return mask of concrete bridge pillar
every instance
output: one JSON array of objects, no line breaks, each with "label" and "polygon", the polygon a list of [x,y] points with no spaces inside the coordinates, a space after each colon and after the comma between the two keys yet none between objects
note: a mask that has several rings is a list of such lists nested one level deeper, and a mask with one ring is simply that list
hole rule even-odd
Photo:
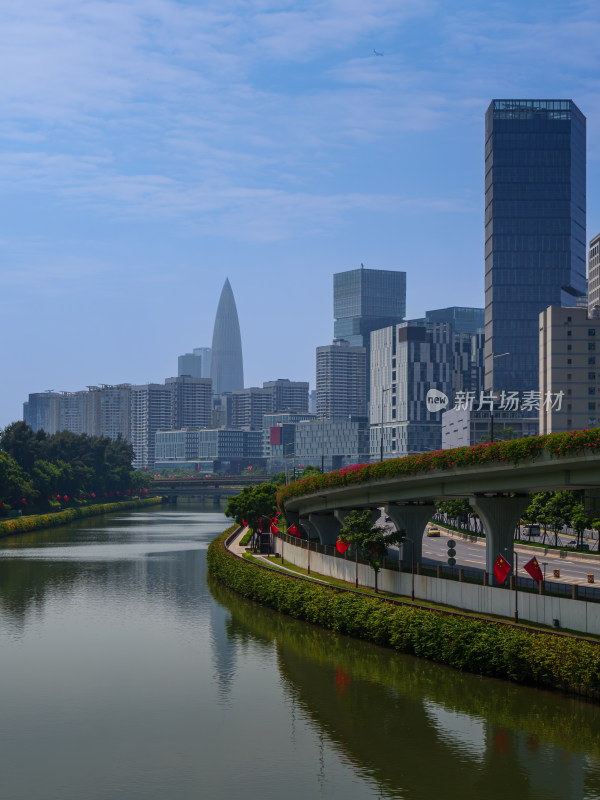
[{"label": "concrete bridge pillar", "polygon": [[298,516],[297,526],[303,530],[306,535],[308,539],[313,538],[318,535],[318,531],[316,527],[312,524],[308,516]]},{"label": "concrete bridge pillar", "polygon": [[407,540],[412,544],[407,545],[401,545],[401,557],[403,569],[410,569],[414,560],[415,567],[422,559],[422,538],[427,524],[435,513],[436,509],[434,503],[425,503],[419,504],[409,503],[402,505],[390,503],[385,506],[385,511],[392,520],[399,531],[403,531]]},{"label": "concrete bridge pillar", "polygon": [[340,527],[340,523],[336,516],[332,513],[310,513],[308,516],[310,524],[315,528],[318,534],[321,544],[326,545],[335,545],[339,534]]},{"label": "concrete bridge pillar", "polygon": [[486,536],[486,571],[489,576],[490,585],[496,585],[493,567],[499,555],[506,559],[514,569],[514,530],[522,515],[530,503],[530,498],[526,496],[516,496],[512,497],[500,496],[487,497],[479,495],[469,497],[470,506],[477,512],[483,523]]}]

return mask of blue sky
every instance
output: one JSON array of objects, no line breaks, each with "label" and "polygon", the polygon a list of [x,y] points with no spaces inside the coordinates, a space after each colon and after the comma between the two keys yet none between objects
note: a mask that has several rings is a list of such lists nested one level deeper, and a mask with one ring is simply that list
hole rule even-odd
[{"label": "blue sky", "polygon": [[315,348],[332,338],[332,273],[360,266],[406,270],[409,317],[444,305],[483,305],[483,115],[492,97],[572,98],[588,118],[588,240],[600,230],[599,147],[600,115],[600,6],[590,2],[436,2],[432,0],[370,0],[180,2],[173,0],[30,0],[23,7],[5,3],[0,18],[0,189],[3,213],[0,228],[2,367],[0,426],[20,418],[27,393],[49,389],[71,391],[101,383],[161,381],[177,372],[177,355],[211,343],[213,320],[222,284],[228,276],[237,300],[243,341],[247,386],[280,377],[314,382]]}]

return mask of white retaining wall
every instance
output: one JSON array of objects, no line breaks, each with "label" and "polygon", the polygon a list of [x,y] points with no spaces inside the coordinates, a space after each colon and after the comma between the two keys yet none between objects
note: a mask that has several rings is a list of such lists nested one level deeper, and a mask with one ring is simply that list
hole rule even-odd
[{"label": "white retaining wall", "polygon": [[[474,612],[514,618],[515,602],[515,591],[419,575],[414,575],[415,598]],[[518,597],[519,621],[529,621],[552,626],[555,620],[559,620],[560,627],[591,634],[600,635],[600,603],[591,603],[581,600],[519,592]],[[310,569],[316,573],[354,583],[356,575],[356,566],[354,560],[328,556],[310,550]],[[410,597],[412,574],[382,569],[379,574],[378,584],[379,590]],[[274,535],[273,541],[276,552],[280,553],[283,545],[284,560],[306,569],[308,564],[308,549],[283,542]],[[358,581],[360,586],[374,587],[374,571],[366,565],[358,563]]]}]

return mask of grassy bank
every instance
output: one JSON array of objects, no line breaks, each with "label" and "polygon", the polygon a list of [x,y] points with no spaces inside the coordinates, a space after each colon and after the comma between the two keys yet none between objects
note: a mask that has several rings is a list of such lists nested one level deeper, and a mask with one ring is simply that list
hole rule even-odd
[{"label": "grassy bank", "polygon": [[280,572],[273,572],[237,558],[225,549],[224,544],[228,531],[211,543],[208,552],[209,572],[239,594],[278,611],[334,631],[369,641],[472,673],[509,680],[529,685],[555,689],[598,700],[600,696],[600,645],[553,635],[520,630],[495,622],[449,615],[442,612],[389,604],[384,601],[305,582]]},{"label": "grassy bank", "polygon": [[4,521],[0,521],[0,537],[10,536],[37,530],[60,526],[78,519],[97,516],[114,512],[138,509],[157,504],[161,502],[161,498],[147,498],[149,499],[134,500],[92,505],[66,509],[57,513],[25,516]]}]

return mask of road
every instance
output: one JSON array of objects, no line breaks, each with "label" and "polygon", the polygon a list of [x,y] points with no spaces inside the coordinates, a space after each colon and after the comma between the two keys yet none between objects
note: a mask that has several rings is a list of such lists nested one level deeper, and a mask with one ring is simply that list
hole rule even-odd
[{"label": "road", "polygon": [[[567,552],[566,557],[552,554],[544,555],[543,549],[539,547],[539,554],[529,551],[521,551],[517,543],[516,548],[519,559],[519,576],[528,577],[527,573],[523,570],[523,566],[535,555],[543,571],[545,563],[546,580],[570,584],[574,583],[588,585],[587,574],[593,574],[596,582],[600,583],[600,560],[578,561],[572,560],[572,554]],[[483,572],[485,564],[485,542],[477,543],[462,540],[460,536],[442,531],[439,538],[423,536],[423,561],[434,565],[447,563],[447,542],[451,537],[456,543],[456,557],[457,567],[463,567]],[[553,569],[560,569],[560,578],[553,578]]]}]

